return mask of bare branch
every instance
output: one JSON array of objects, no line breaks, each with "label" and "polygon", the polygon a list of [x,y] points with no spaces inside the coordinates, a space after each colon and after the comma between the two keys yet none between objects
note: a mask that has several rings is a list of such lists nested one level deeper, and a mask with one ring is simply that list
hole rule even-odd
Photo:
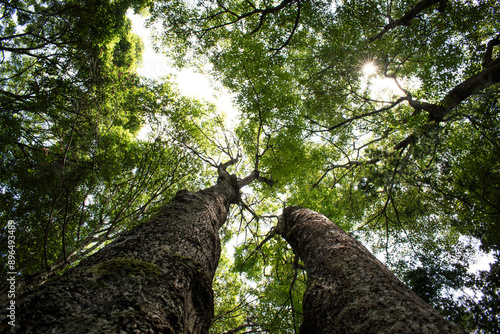
[{"label": "bare branch", "polygon": [[180,145],[186,148],[194,154],[200,159],[213,167],[218,168],[218,164],[212,159],[210,157],[206,157],[205,155],[201,153],[195,148],[184,142],[180,142]]},{"label": "bare branch", "polygon": [[480,72],[468,78],[451,90],[439,104],[445,108],[445,115],[437,115],[444,118],[450,110],[475,93],[480,90],[500,82],[500,59],[497,59],[489,64],[487,68]]},{"label": "bare branch", "polygon": [[238,180],[237,184],[240,189],[245,186],[256,180],[258,175],[258,171],[257,170],[253,170],[251,174],[239,180]]}]

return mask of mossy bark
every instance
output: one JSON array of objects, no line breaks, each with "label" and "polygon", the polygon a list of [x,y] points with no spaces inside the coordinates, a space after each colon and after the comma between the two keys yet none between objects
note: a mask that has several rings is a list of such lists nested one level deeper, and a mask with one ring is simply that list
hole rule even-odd
[{"label": "mossy bark", "polygon": [[218,231],[226,219],[230,204],[238,200],[238,187],[234,178],[228,178],[215,186],[195,193],[181,191],[151,220],[120,236],[114,241],[61,276],[52,279],[36,290],[19,297],[16,304],[16,327],[4,326],[1,331],[20,333],[192,333],[207,333],[213,316],[213,292],[211,287],[221,251]]},{"label": "mossy bark", "polygon": [[311,210],[298,207],[289,207],[284,210],[277,232],[284,236],[295,252],[304,261],[307,273],[307,285],[303,303],[304,318],[300,330],[300,334],[313,333],[361,333],[365,334],[424,333],[466,333],[446,320],[399,280],[361,244],[343,231],[326,217]]}]

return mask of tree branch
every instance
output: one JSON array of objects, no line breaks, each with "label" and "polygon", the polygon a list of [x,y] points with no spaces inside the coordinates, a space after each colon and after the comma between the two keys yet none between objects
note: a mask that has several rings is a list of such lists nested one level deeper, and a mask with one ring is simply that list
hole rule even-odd
[{"label": "tree branch", "polygon": [[[439,103],[435,104],[425,102],[421,102],[413,100],[409,100],[409,104],[417,111],[424,110],[429,113],[429,121],[422,127],[426,131],[439,123],[447,120],[445,117],[458,105],[478,91],[500,82],[500,58],[490,63],[489,67],[465,80],[452,89]],[[416,132],[412,132],[409,136],[399,143],[394,146],[394,150],[400,150],[415,142],[419,136]]]},{"label": "tree branch", "polygon": [[[219,334],[234,334],[239,332],[249,327],[262,327],[261,325],[257,324],[253,324],[247,323],[249,324],[243,324],[227,331],[225,331]],[[247,333],[254,333],[253,331],[251,332],[244,332]]]},{"label": "tree branch", "polygon": [[296,16],[294,25],[290,34],[285,42],[278,48],[271,48],[272,51],[275,51],[274,56],[275,56],[283,49],[288,45],[294,35],[297,28],[299,24],[300,19],[300,15],[301,5],[300,0],[296,0],[297,4],[297,14]]},{"label": "tree branch", "polygon": [[497,35],[497,36],[488,42],[483,61],[483,68],[487,68],[493,65],[492,58],[493,48],[498,45],[500,45],[500,34]]},{"label": "tree branch", "polygon": [[275,181],[270,178],[269,179],[260,175],[260,173],[256,168],[250,175],[237,181],[238,188],[242,189],[241,188],[249,184],[255,180],[258,180],[259,182],[263,182],[267,184],[272,187],[274,185]]},{"label": "tree branch", "polygon": [[267,234],[263,241],[260,242],[256,247],[245,259],[242,263],[240,270],[251,257],[262,248],[265,243],[266,243],[277,234],[276,228],[273,227]]},{"label": "tree branch", "polygon": [[250,5],[253,9],[253,10],[239,15],[231,11],[220,3],[220,0],[216,3],[224,10],[214,15],[205,19],[211,19],[223,13],[229,13],[235,17],[235,19],[229,22],[224,23],[211,27],[202,30],[203,33],[236,23],[248,17],[252,16],[256,14],[260,14],[259,24],[249,34],[254,34],[259,31],[263,24],[266,16],[269,14],[272,14],[279,11],[283,9],[290,4],[298,0],[283,0],[280,4],[274,7],[268,7],[264,9],[257,9],[254,5],[250,3]]},{"label": "tree branch", "polygon": [[229,178],[231,176],[230,175],[227,171],[227,167],[236,164],[239,158],[240,157],[235,157],[237,158],[231,158],[228,162],[219,164],[217,167],[217,171],[219,176],[219,180],[224,180]]},{"label": "tree branch", "polygon": [[398,26],[409,26],[414,18],[423,11],[429,8],[435,4],[440,3],[438,10],[441,11],[446,7],[446,0],[424,0],[419,2],[399,19],[391,22],[382,28],[382,29],[377,35],[373,36],[368,39],[368,44],[380,38],[386,33],[390,30]]},{"label": "tree branch", "polygon": [[333,126],[328,127],[317,122],[306,116],[303,116],[308,120],[313,123],[324,128],[326,128],[322,130],[309,130],[314,133],[321,132],[328,132],[340,127],[341,127],[354,121],[360,119],[378,114],[391,109],[398,105],[404,101],[408,100],[408,97],[400,97],[398,100],[383,108],[379,109],[366,113],[352,117],[341,122]]}]

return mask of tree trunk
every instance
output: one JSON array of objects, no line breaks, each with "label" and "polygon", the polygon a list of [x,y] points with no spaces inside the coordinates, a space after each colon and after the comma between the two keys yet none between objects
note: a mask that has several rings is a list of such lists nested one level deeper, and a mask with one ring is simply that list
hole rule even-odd
[{"label": "tree trunk", "polygon": [[466,333],[446,320],[436,311],[422,300],[398,279],[360,243],[348,235],[326,217],[311,210],[298,207],[288,207],[284,211],[277,230],[288,242],[304,262],[308,276],[303,305],[304,318],[299,333],[378,333]]},{"label": "tree trunk", "polygon": [[238,186],[234,177],[228,177],[215,186],[195,193],[181,191],[151,220],[124,234],[95,254],[81,261],[79,265],[67,271],[64,275],[53,278],[36,290],[18,298],[16,302],[16,327],[11,327],[2,321],[3,331],[13,330],[19,333],[175,333],[207,333],[213,316],[213,301],[212,280],[217,267],[221,249],[218,231],[226,219],[230,204],[238,200]]}]

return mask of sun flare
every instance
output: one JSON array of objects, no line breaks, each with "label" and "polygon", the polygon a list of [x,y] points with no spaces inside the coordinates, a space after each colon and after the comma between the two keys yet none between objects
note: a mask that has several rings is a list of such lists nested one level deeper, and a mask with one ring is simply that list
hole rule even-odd
[{"label": "sun flare", "polygon": [[377,70],[377,66],[372,62],[367,62],[369,63],[364,64],[362,70],[363,74],[367,76],[373,75],[376,74]]}]

